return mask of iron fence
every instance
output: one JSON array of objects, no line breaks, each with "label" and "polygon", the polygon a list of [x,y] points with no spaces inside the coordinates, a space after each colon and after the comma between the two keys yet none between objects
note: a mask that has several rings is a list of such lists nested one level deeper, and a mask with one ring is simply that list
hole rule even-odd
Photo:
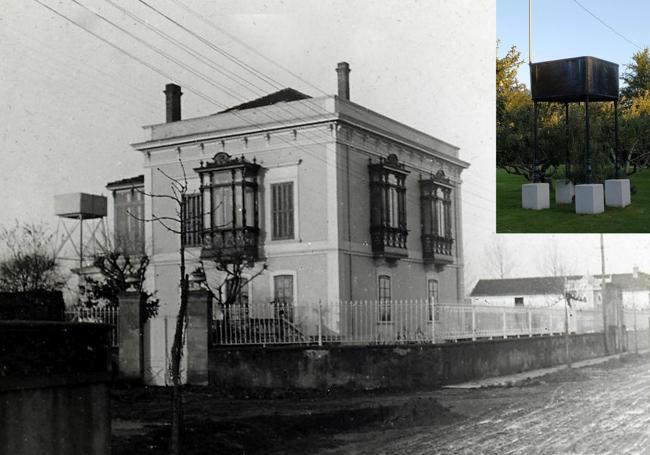
[{"label": "iron fence", "polygon": [[65,321],[74,322],[103,323],[111,325],[110,341],[112,347],[119,347],[119,307],[112,306],[94,307],[75,306],[66,308],[65,313]]},{"label": "iron fence", "polygon": [[[480,305],[434,304],[425,300],[391,301],[369,301],[364,300],[287,304],[279,309],[276,303],[242,305],[240,304],[213,308],[213,319],[211,324],[210,339],[212,345],[322,344],[330,343],[357,344],[433,343],[496,338],[527,337],[565,333],[565,312],[563,307],[515,307]],[[567,316],[569,333],[585,333],[602,332],[602,311],[569,309]],[[650,312],[625,310],[625,320],[637,320],[637,330],[647,329]]]}]

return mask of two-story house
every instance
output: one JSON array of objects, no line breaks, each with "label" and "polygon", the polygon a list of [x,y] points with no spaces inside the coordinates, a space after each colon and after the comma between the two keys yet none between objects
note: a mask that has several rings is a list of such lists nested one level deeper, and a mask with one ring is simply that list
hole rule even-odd
[{"label": "two-story house", "polygon": [[[340,62],[337,69],[339,87],[338,96],[311,97],[289,88],[209,116],[181,119],[181,88],[171,83],[166,87],[167,123],[146,126],[147,140],[132,145],[144,158],[144,193],[155,195],[170,195],[172,179],[188,182],[189,191],[185,198],[188,271],[201,264],[210,280],[219,278],[210,265],[215,258],[243,257],[249,266],[246,276],[254,276],[265,266],[265,270],[241,289],[246,310],[243,317],[256,318],[271,310],[270,302],[288,302],[290,319],[307,332],[315,330],[318,303],[364,300],[382,302],[372,322],[388,326],[392,323],[391,301],[413,299],[452,303],[463,302],[463,266],[461,204],[461,171],[469,165],[459,159],[457,147],[349,101],[349,64]],[[165,340],[170,340],[179,300],[179,236],[159,223],[145,223],[144,240],[150,259],[148,286],[156,291],[161,303],[159,317],[149,322],[148,341],[152,371],[164,368]],[[176,217],[177,205],[170,197],[144,197],[144,219]],[[325,314],[329,333],[341,330],[339,314]]]}]

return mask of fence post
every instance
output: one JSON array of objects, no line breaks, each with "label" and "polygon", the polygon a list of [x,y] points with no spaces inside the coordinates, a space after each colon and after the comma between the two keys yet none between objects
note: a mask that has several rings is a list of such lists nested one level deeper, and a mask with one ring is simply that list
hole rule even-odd
[{"label": "fence post", "polygon": [[528,333],[529,337],[532,337],[533,335],[532,324],[532,314],[530,308],[527,308],[527,313],[528,329]]},{"label": "fence post", "polygon": [[638,354],[638,335],[637,331],[636,312],[636,306],[634,302],[633,309],[633,318],[634,332],[635,350],[635,354]]},{"label": "fence post", "polygon": [[119,336],[118,373],[120,378],[130,380],[142,380],[144,372],[143,341],[140,301],[140,293],[129,290],[118,295],[119,303],[119,326],[118,330]]},{"label": "fence post", "polygon": [[435,335],[436,335],[435,331],[436,315],[435,300],[431,299],[430,298],[431,316],[431,331],[432,343],[436,344],[436,340]]},{"label": "fence post", "polygon": [[322,316],[321,303],[321,299],[319,299],[318,306],[318,346],[322,346]]},{"label": "fence post", "polygon": [[471,329],[472,327],[472,340],[476,340],[476,319],[475,308],[473,304],[471,307],[472,324]]},{"label": "fence post", "polygon": [[506,307],[503,307],[503,312],[502,316],[503,322],[503,338],[507,338],[507,324]]}]

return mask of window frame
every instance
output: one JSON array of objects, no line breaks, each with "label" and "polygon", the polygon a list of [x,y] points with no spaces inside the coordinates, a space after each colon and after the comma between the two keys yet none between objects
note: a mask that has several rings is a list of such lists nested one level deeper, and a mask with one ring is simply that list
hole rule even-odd
[{"label": "window frame", "polygon": [[372,250],[375,255],[395,258],[408,257],[407,237],[408,233],[407,203],[406,194],[407,189],[406,180],[410,173],[398,159],[395,154],[390,154],[386,158],[381,157],[379,162],[369,164],[370,228]]},{"label": "window frame", "polygon": [[284,309],[287,315],[287,319],[291,322],[295,322],[295,318],[298,299],[297,274],[295,270],[277,270],[271,274],[269,278],[270,282],[270,287],[272,294],[272,303],[274,307],[274,317],[278,317],[279,304],[276,300],[276,278],[281,277],[290,276],[292,279],[292,299],[291,305],[286,306]]},{"label": "window frame", "polygon": [[[284,240],[293,240],[296,238],[295,203],[295,182],[292,180],[287,180],[285,181],[272,182],[269,184],[270,216],[270,224],[271,240],[273,241]],[[276,198],[275,191],[276,187],[281,192],[281,188],[289,185],[289,189],[286,193],[290,202],[290,208],[282,210],[276,207]],[[278,235],[282,232],[276,232],[276,225],[279,231],[280,222],[276,222],[276,216],[282,216],[283,212],[287,214],[289,219],[285,227],[290,227],[290,233],[283,235]]]},{"label": "window frame", "polygon": [[[428,301],[427,309],[428,321],[430,322],[434,321],[439,322],[440,317],[440,313],[439,309],[437,305],[439,302],[439,280],[435,278],[427,278],[427,303]],[[433,289],[432,288],[431,284],[434,284]],[[433,297],[432,294],[432,289],[433,291]]]},{"label": "window frame", "polygon": [[[381,273],[377,277],[377,291],[378,313],[377,317],[379,323],[393,323],[392,306],[392,278],[391,274]],[[387,288],[388,293],[387,298],[384,292]],[[388,286],[382,286],[382,283],[387,283]]]}]

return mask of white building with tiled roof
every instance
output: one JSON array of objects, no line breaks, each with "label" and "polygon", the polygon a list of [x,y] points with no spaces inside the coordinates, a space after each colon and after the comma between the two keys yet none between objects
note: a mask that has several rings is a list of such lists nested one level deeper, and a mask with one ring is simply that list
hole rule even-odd
[{"label": "white building with tiled roof", "polygon": [[[572,303],[582,308],[592,308],[600,305],[602,284],[601,275],[571,275],[555,277],[535,277],[479,280],[469,296],[472,304],[483,304],[499,306],[519,306],[548,307],[564,304],[564,295],[566,291],[571,291],[573,295],[581,299]],[[645,309],[650,308],[650,275],[639,271],[635,268],[634,273],[612,274],[606,274],[605,279],[606,284],[620,288],[624,307],[628,308]]]}]

